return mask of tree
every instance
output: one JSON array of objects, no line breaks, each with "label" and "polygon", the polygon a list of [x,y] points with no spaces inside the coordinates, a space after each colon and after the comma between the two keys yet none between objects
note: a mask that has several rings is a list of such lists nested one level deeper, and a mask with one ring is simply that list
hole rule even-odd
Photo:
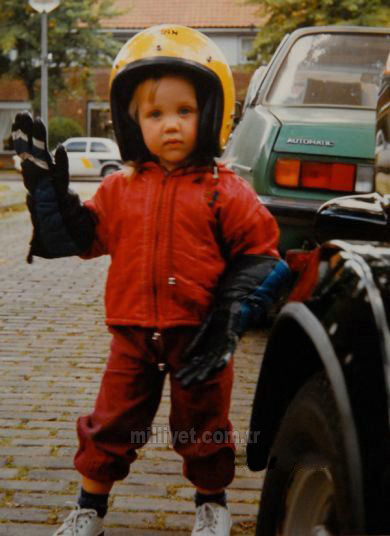
[{"label": "tree", "polygon": [[[79,79],[83,89],[91,90],[91,81],[90,72],[92,67],[110,64],[120,45],[110,34],[101,30],[101,20],[119,14],[114,8],[114,0],[61,0],[59,7],[48,16],[49,84],[51,98],[67,87],[66,74],[69,69],[78,69]],[[0,75],[5,75],[22,80],[27,90],[31,102],[36,105],[36,95],[41,75],[40,63],[41,35],[41,15],[31,8],[27,0],[0,0]]]},{"label": "tree", "polygon": [[247,0],[248,3],[259,5],[257,13],[261,19],[265,22],[255,39],[249,58],[264,63],[268,61],[285,34],[289,33],[298,28],[310,26],[344,24],[345,25],[370,26],[389,26],[390,22],[389,5],[389,0],[263,0]]},{"label": "tree", "polygon": [[54,148],[58,146],[58,144],[63,143],[67,139],[71,137],[76,137],[83,136],[83,130],[80,124],[70,118],[58,116],[52,118],[49,122],[48,128],[49,136],[49,147]]}]

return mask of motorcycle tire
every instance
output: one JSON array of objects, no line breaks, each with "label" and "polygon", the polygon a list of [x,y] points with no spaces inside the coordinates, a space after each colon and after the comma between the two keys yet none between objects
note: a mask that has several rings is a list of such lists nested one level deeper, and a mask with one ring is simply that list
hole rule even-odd
[{"label": "motorcycle tire", "polygon": [[290,404],[283,419],[272,447],[261,497],[255,536],[332,536],[340,534],[361,534],[365,531],[362,522],[364,512],[357,512],[353,505],[357,503],[355,492],[348,476],[347,466],[341,426],[336,404],[330,385],[325,375],[321,373],[314,376],[301,388]]}]

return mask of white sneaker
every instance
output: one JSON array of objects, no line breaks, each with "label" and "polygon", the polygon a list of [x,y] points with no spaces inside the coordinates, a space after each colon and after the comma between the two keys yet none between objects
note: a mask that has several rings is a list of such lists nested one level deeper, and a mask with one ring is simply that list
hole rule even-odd
[{"label": "white sneaker", "polygon": [[61,526],[52,536],[104,536],[103,523],[103,519],[97,516],[97,510],[80,508],[80,505],[75,505],[75,509],[68,515]]},{"label": "white sneaker", "polygon": [[196,508],[196,514],[194,527],[192,531],[192,536],[229,536],[232,523],[230,513],[228,509],[216,503],[210,503],[205,503]]}]

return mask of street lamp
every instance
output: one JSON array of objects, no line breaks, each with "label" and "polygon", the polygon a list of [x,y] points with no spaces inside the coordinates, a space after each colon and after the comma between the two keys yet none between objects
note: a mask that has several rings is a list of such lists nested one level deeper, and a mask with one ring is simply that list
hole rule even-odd
[{"label": "street lamp", "polygon": [[44,124],[48,127],[48,61],[47,38],[47,25],[48,13],[57,8],[60,3],[60,0],[29,0],[30,6],[41,14],[41,118]]}]

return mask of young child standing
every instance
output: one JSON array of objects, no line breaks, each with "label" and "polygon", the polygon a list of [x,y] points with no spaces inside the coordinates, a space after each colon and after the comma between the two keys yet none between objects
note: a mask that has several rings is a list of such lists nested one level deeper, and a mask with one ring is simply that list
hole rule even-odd
[{"label": "young child standing", "polygon": [[155,413],[158,408],[166,375],[170,376],[171,394],[170,426],[175,450],[183,457],[183,473],[195,486],[196,515],[193,536],[228,536],[232,523],[226,504],[225,489],[234,478],[234,447],[229,412],[233,375],[233,354],[239,337],[249,325],[260,321],[277,295],[289,271],[277,253],[278,230],[275,221],[246,182],[215,160],[230,131],[234,104],[233,84],[230,70],[219,49],[203,34],[183,26],[163,25],[144,30],[124,45],[115,61],[111,81],[111,107],[115,134],[127,168],[104,179],[93,198],[84,204],[70,191],[66,151],[60,146],[53,162],[47,150],[44,124],[24,113],[17,116],[13,129],[14,147],[20,155],[34,230],[28,261],[35,255],[47,258],[75,255],[90,258],[107,253],[111,258],[105,294],[106,322],[112,335],[111,350],[93,413],[78,420],[79,447],[73,463],[81,475],[81,489],[77,504],[54,536],[101,536],[110,492],[114,482],[125,478],[137,455],[135,451],[147,442]]}]

